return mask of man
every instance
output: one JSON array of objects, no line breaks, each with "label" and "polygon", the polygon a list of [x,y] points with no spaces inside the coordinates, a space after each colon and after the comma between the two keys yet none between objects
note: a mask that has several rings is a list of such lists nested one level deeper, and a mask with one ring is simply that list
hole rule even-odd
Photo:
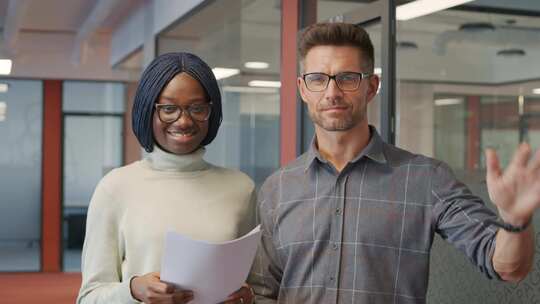
[{"label": "man", "polygon": [[495,151],[487,151],[487,181],[490,197],[498,209],[500,219],[463,185],[454,178],[448,166],[440,161],[405,151],[383,142],[374,127],[367,123],[366,107],[376,94],[380,79],[373,73],[373,47],[368,35],[363,29],[351,24],[313,24],[302,33],[299,48],[302,75],[297,80],[298,87],[315,126],[315,136],[309,151],[267,179],[260,191],[258,213],[263,231],[263,238],[249,280],[257,295],[256,303],[425,303],[428,279],[430,250],[435,232],[459,249],[488,277],[516,282],[524,278],[531,268],[534,252],[533,227],[529,224],[534,211],[540,204],[540,152],[530,160],[531,148],[525,144],[520,146],[507,170],[502,173]]}]

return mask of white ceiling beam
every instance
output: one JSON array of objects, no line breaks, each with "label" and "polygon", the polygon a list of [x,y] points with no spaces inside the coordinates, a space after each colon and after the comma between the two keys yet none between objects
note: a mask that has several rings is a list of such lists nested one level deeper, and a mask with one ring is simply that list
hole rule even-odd
[{"label": "white ceiling beam", "polygon": [[90,13],[77,32],[74,42],[71,59],[72,63],[77,65],[81,63],[82,51],[83,47],[86,42],[96,31],[103,23],[108,16],[113,13],[114,8],[123,0],[98,0]]},{"label": "white ceiling beam", "polygon": [[4,45],[4,51],[10,55],[14,54],[15,49],[18,37],[22,23],[24,15],[28,6],[29,2],[28,0],[9,0],[8,7],[4,25],[3,35]]}]

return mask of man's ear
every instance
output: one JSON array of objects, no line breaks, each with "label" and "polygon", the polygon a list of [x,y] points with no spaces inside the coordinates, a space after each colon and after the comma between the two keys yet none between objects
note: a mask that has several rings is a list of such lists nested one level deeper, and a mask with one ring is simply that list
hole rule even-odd
[{"label": "man's ear", "polygon": [[306,102],[305,92],[306,88],[305,89],[304,83],[302,77],[297,77],[297,84],[298,90],[302,99],[303,102]]},{"label": "man's ear", "polygon": [[376,95],[379,88],[380,80],[378,76],[379,75],[374,74],[368,78],[369,81],[368,86],[367,99],[369,103]]}]

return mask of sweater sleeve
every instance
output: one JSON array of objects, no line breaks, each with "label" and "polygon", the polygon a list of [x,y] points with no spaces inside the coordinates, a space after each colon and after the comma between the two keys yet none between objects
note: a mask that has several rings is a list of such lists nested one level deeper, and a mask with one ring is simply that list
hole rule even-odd
[{"label": "sweater sleeve", "polygon": [[253,189],[247,199],[250,200],[246,204],[245,212],[241,220],[238,237],[242,236],[250,232],[256,225],[256,217],[255,213],[256,207],[256,202],[257,198],[255,189]]},{"label": "sweater sleeve", "polygon": [[87,218],[86,234],[82,254],[82,285],[77,300],[77,304],[102,303],[139,303],[131,296],[130,285],[131,278],[122,278],[121,266],[124,255],[119,228],[120,214],[118,211],[118,206],[109,193],[107,193],[105,187],[106,179],[103,179],[97,186],[90,203]]}]

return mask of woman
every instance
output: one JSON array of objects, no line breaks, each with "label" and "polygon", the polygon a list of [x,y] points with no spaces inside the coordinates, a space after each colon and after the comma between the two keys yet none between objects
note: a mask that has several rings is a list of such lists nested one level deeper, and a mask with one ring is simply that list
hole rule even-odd
[{"label": "woman", "polygon": [[[159,272],[165,231],[173,230],[195,239],[211,241],[222,241],[234,239],[250,231],[254,225],[254,185],[250,178],[240,172],[211,165],[203,160],[204,148],[216,137],[222,118],[221,97],[216,79],[208,65],[195,55],[187,53],[170,53],[156,57],[144,72],[138,86],[133,107],[133,130],[141,145],[149,153],[144,159],[112,171],[103,178],[97,186],[89,207],[86,234],[82,257],[82,284],[77,303],[187,303],[193,299],[193,292],[185,290],[176,290],[173,286],[160,281]],[[254,297],[247,284],[229,297],[226,303],[251,303]]]}]

